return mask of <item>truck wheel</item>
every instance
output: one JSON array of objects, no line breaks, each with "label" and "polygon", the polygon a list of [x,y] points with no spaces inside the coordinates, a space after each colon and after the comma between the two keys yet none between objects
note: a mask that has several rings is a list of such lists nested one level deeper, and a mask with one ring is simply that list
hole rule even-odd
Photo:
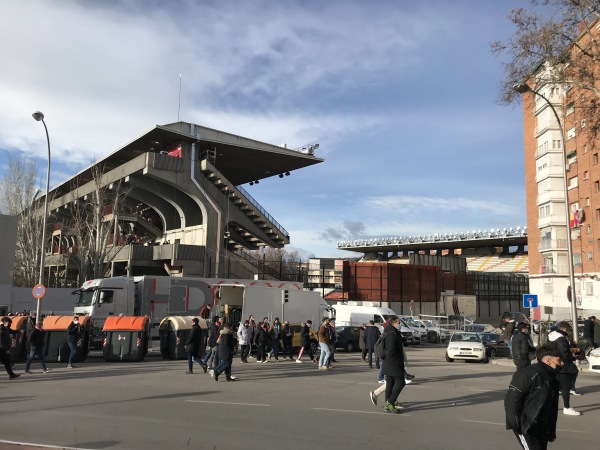
[{"label": "truck wheel", "polygon": [[450,358],[447,352],[446,351],[445,358],[447,362],[454,362],[454,359]]},{"label": "truck wheel", "polygon": [[437,332],[433,331],[429,331],[427,334],[428,340],[430,343],[438,343],[439,341],[439,337]]}]

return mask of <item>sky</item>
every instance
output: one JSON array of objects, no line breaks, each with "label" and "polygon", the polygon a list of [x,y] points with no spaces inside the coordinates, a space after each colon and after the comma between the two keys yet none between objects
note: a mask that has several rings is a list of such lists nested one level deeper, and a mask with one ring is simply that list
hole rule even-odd
[{"label": "sky", "polygon": [[427,0],[331,1],[108,0],[102,1],[0,1],[0,178],[5,170],[8,156],[26,154],[37,159],[41,186],[45,187],[47,148],[44,127],[30,116],[35,110],[44,112],[52,147],[51,188],[159,124],[182,120],[290,148],[319,143],[316,155],[326,161],[281,178],[275,176],[253,186],[242,186],[291,234],[291,244],[285,248],[306,257],[350,257],[356,254],[337,249],[338,241],[370,238],[506,228],[526,225],[522,114],[521,105],[500,105],[498,99],[503,72],[500,58],[489,51],[491,42],[509,38],[514,30],[507,17],[512,7],[528,7],[528,1]]}]

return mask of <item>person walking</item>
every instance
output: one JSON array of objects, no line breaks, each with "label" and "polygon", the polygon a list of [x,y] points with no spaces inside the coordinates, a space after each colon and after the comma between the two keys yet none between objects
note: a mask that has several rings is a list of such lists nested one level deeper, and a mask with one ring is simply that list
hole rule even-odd
[{"label": "person walking", "polygon": [[385,412],[398,414],[400,411],[395,405],[401,392],[405,385],[405,360],[402,336],[399,330],[399,321],[398,317],[391,317],[387,326],[384,330],[384,338],[385,358],[383,366],[383,373],[385,377],[385,382],[386,388],[385,393],[386,401],[384,407]]},{"label": "person walking", "polygon": [[517,370],[531,365],[531,361],[529,356],[530,352],[534,352],[536,348],[531,345],[528,323],[520,322],[517,326],[517,332],[513,335],[512,342],[512,347],[513,361],[517,369]]},{"label": "person walking", "polygon": [[216,356],[217,358],[218,348],[218,343],[217,341],[219,337],[220,320],[218,316],[214,316],[212,322],[209,327],[208,342],[208,346],[209,348],[205,355],[200,364],[206,374],[207,369],[212,369],[214,366]]},{"label": "person walking", "polygon": [[279,318],[275,317],[274,321],[269,330],[269,334],[271,339],[271,351],[269,355],[269,360],[273,356],[275,357],[275,361],[278,362],[279,360],[279,353],[281,345],[282,333],[282,327]]},{"label": "person walking", "polygon": [[28,341],[27,345],[29,349],[29,356],[26,362],[25,369],[25,373],[32,374],[30,370],[30,366],[36,355],[39,359],[44,373],[48,373],[52,370],[47,367],[43,353],[45,345],[45,337],[42,328],[41,324],[36,324],[28,337]]},{"label": "person walking", "polygon": [[192,320],[192,327],[185,344],[185,348],[187,352],[188,356],[188,371],[186,371],[186,374],[193,374],[193,361],[197,362],[203,369],[207,366],[204,366],[198,356],[201,346],[201,329],[199,325],[199,319],[195,317]]},{"label": "person walking", "polygon": [[547,449],[548,442],[553,442],[556,438],[556,425],[558,413],[558,384],[557,376],[563,365],[560,352],[554,347],[547,345],[537,349],[536,354],[537,363],[518,370],[514,373],[504,400],[504,406],[506,421],[506,428],[513,431],[520,445],[525,450],[532,449]]},{"label": "person walking", "polygon": [[318,332],[319,345],[321,350],[319,360],[319,370],[329,370],[327,366],[328,366],[330,354],[330,339],[329,325],[329,318],[324,317]]},{"label": "person walking", "polygon": [[[381,334],[378,327],[375,324],[373,320],[370,320],[368,325],[365,330],[364,336],[365,340],[365,346],[367,350],[369,368],[373,368],[373,354],[375,345],[379,338]],[[380,362],[378,357],[376,357],[376,366],[379,370],[380,366]]]},{"label": "person walking", "polygon": [[257,348],[257,354],[256,358],[258,363],[267,363],[266,354],[266,347],[270,344],[270,339],[268,329],[268,322],[264,322],[257,326],[257,330],[256,334],[254,338],[254,343]]},{"label": "person walking", "polygon": [[212,370],[210,372],[211,377],[216,381],[221,373],[225,372],[226,377],[226,381],[235,381],[236,377],[231,376],[231,371],[233,358],[234,346],[233,332],[231,324],[225,324],[220,331],[220,336],[218,339],[219,364]]},{"label": "person walking", "polygon": [[243,363],[248,363],[247,359],[250,352],[250,347],[252,342],[253,332],[250,328],[250,324],[249,320],[245,320],[243,324],[239,327],[237,332],[238,342],[240,346],[240,361]]},{"label": "person walking", "polygon": [[69,325],[67,329],[67,342],[70,349],[70,355],[69,355],[67,368],[74,368],[73,362],[77,354],[77,347],[81,337],[82,332],[82,328],[79,322],[79,317],[75,316]]},{"label": "person walking", "polygon": [[302,363],[301,359],[304,352],[307,351],[309,358],[313,364],[317,364],[317,360],[314,356],[310,340],[310,334],[312,326],[312,321],[307,319],[306,323],[302,323],[301,326],[300,343],[301,347],[296,360],[296,363]]},{"label": "person walking", "polygon": [[335,353],[338,336],[335,327],[335,318],[331,318],[328,325],[330,334],[330,354],[328,367],[333,368],[330,362],[337,362],[335,359]]},{"label": "person walking", "polygon": [[574,362],[575,358],[572,353],[570,344],[568,338],[572,333],[572,326],[567,322],[563,321],[558,323],[557,329],[548,335],[548,345],[556,348],[559,353],[560,358],[563,362],[563,366],[557,376],[563,400],[563,415],[579,416],[581,413],[570,406],[570,395],[581,395],[574,388],[578,374],[578,370]]},{"label": "person walking", "polygon": [[10,328],[13,320],[8,317],[3,317],[1,321],[0,330],[0,359],[3,364],[8,375],[11,380],[19,377],[20,375],[13,372],[12,368],[11,347],[11,330]]},{"label": "person walking", "polygon": [[363,323],[360,328],[359,337],[359,347],[361,351],[361,361],[366,363],[367,349],[365,341],[365,330],[367,326],[366,323]]},{"label": "person walking", "polygon": [[500,327],[502,331],[502,337],[506,344],[509,349],[510,354],[509,358],[513,358],[512,342],[512,338],[515,330],[515,322],[512,318],[508,312],[504,312],[502,319],[502,323]]},{"label": "person walking", "polygon": [[288,355],[290,360],[293,360],[293,336],[294,334],[292,329],[288,320],[287,319],[284,323],[282,331],[283,349],[283,358],[285,361],[286,354]]},{"label": "person walking", "polygon": [[249,320],[248,318],[249,324],[249,328],[251,332],[252,336],[250,342],[249,354],[248,357],[252,357],[252,345],[254,345],[254,337],[256,336],[257,330],[257,325],[256,323],[253,315],[249,315]]},{"label": "person walking", "polygon": [[595,331],[595,324],[596,316],[591,316],[584,321],[583,330],[583,344],[581,349],[580,360],[585,360],[587,353],[588,349],[597,347],[594,343]]}]

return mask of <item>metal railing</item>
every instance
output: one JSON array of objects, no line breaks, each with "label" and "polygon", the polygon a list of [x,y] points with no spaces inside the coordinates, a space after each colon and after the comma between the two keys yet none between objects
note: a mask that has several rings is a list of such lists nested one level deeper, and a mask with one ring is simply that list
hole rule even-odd
[{"label": "metal railing", "polygon": [[251,204],[255,207],[278,229],[286,236],[288,237],[290,236],[286,229],[278,223],[259,203],[244,189],[240,186],[236,186],[236,189],[242,193]]}]

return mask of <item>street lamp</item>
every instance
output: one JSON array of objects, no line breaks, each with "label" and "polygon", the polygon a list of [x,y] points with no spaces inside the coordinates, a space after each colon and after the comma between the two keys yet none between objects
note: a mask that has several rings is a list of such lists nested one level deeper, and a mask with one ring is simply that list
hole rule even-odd
[{"label": "street lamp", "polygon": [[[44,113],[37,111],[32,114],[32,117],[37,121],[41,121],[44,126],[47,139],[48,157],[46,186],[44,208],[44,212],[42,230],[42,238],[41,247],[40,264],[38,284],[43,284],[45,257],[45,245],[48,209],[48,204],[51,160],[50,145],[48,130],[44,120]],[[36,322],[41,325],[41,307],[42,297],[38,297],[36,313]]]},{"label": "street lamp", "polygon": [[543,99],[551,109],[559,125],[562,143],[564,178],[564,188],[565,215],[567,238],[568,265],[569,275],[569,286],[567,290],[567,296],[570,297],[570,305],[573,330],[573,338],[576,342],[578,337],[576,297],[574,271],[572,243],[570,221],[570,208],[568,194],[567,155],[566,157],[565,146],[566,142],[562,123],[558,114],[554,106],[547,97],[540,93],[531,89],[529,85],[524,83],[520,84],[515,84],[513,88],[517,93],[523,94],[529,92]]}]

